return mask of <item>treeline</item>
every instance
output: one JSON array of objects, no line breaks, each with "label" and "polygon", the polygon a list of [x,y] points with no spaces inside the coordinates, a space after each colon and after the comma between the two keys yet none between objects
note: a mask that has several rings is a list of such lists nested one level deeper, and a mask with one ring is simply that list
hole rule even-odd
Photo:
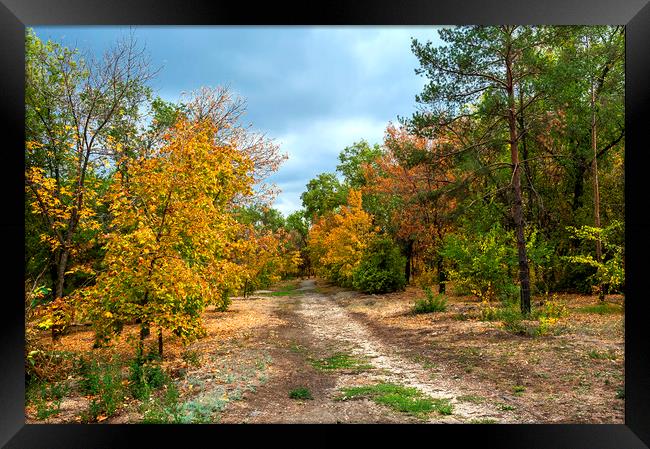
[{"label": "treeline", "polygon": [[423,285],[438,284],[441,293],[450,280],[461,293],[473,294],[485,301],[497,299],[519,302],[524,315],[531,311],[531,294],[555,291],[571,291],[604,295],[624,290],[624,28],[608,26],[462,26],[439,30],[442,46],[412,40],[412,50],[420,64],[414,70],[428,81],[423,91],[416,96],[417,110],[413,115],[387,127],[383,144],[371,146],[363,140],[341,151],[336,173],[324,173],[310,181],[302,196],[304,216],[310,221],[308,253],[317,272],[334,282],[372,292],[397,290],[416,278]]},{"label": "treeline", "polygon": [[286,220],[270,207],[275,187],[264,182],[286,157],[271,140],[241,124],[246,104],[225,88],[202,88],[174,104],[155,97],[149,83],[157,72],[131,35],[119,41],[100,58],[39,39],[30,29],[26,35],[25,268],[27,350],[31,350],[36,329],[50,330],[54,342],[74,323],[93,324],[96,348],[107,344],[129,324],[138,323],[141,331],[136,353],[141,357],[144,341],[153,331],[157,332],[159,356],[163,351],[163,328],[187,342],[202,334],[201,313],[209,304],[225,311],[232,295],[246,293],[301,271],[300,241],[306,239],[306,226],[294,217]]}]

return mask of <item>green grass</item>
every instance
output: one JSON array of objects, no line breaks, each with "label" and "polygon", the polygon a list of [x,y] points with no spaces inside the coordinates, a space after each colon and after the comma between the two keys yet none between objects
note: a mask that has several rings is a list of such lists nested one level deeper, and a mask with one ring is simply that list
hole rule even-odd
[{"label": "green grass", "polygon": [[271,296],[288,296],[299,295],[304,293],[303,291],[299,291],[297,290],[298,286],[298,284],[289,284],[279,288],[279,290],[274,291],[268,294]]},{"label": "green grass", "polygon": [[577,312],[584,313],[601,314],[599,315],[608,314],[623,314],[624,310],[622,306],[616,304],[606,303],[601,303],[597,305],[583,307],[576,309]]},{"label": "green grass", "polygon": [[620,387],[622,388],[617,389],[616,396],[617,399],[625,399],[625,391],[624,387]]},{"label": "green grass", "polygon": [[441,294],[434,294],[429,287],[424,287],[425,298],[416,300],[412,309],[412,312],[416,314],[420,314],[438,312],[443,312],[447,310],[447,302],[445,297]]},{"label": "green grass", "polygon": [[520,385],[515,385],[512,390],[514,394],[519,396],[523,394],[524,393],[526,389],[524,386]]},{"label": "green grass", "polygon": [[615,352],[611,350],[607,351],[603,351],[591,350],[588,352],[588,356],[592,359],[604,360],[605,359],[610,360],[614,360],[617,358]]},{"label": "green grass", "polygon": [[319,370],[326,371],[331,370],[348,369],[356,371],[361,371],[373,368],[373,366],[365,361],[356,358],[346,353],[337,353],[329,357],[321,359],[310,360],[313,367]]},{"label": "green grass", "polygon": [[300,387],[295,389],[294,389],[289,392],[289,397],[292,399],[305,400],[309,400],[313,399],[313,397],[309,389],[305,387]]},{"label": "green grass", "polygon": [[502,411],[513,411],[517,408],[511,405],[502,403],[498,403],[500,404],[497,404],[497,408]]},{"label": "green grass", "polygon": [[462,395],[464,396],[459,396],[458,395],[457,400],[464,402],[468,402],[478,404],[485,402],[485,398],[479,396],[473,395]]},{"label": "green grass", "polygon": [[482,418],[478,419],[472,419],[467,423],[472,424],[494,424],[498,422],[496,419],[490,418]]},{"label": "green grass", "polygon": [[406,387],[390,383],[382,383],[374,385],[351,387],[341,389],[342,394],[334,399],[339,401],[363,398],[369,398],[379,404],[385,405],[395,410],[420,418],[424,418],[432,412],[436,412],[442,415],[449,415],[453,413],[453,405],[446,399],[434,399],[427,396],[415,388],[411,387]]}]

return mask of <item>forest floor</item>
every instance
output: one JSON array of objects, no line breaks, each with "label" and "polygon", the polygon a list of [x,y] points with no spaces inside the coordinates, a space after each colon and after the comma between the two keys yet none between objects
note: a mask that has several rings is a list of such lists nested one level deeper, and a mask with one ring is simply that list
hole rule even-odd
[{"label": "forest floor", "polygon": [[[552,423],[624,423],[624,319],[622,307],[613,306],[604,313],[596,307],[598,299],[592,296],[558,295],[560,301],[568,307],[569,315],[559,321],[550,335],[536,336],[512,334],[501,323],[481,321],[477,318],[479,303],[472,297],[449,295],[446,312],[416,315],[411,312],[414,300],[423,296],[421,289],[410,287],[404,292],[381,295],[367,295],[334,287],[319,279],[285,282],[247,298],[235,298],[227,312],[205,311],[204,322],[209,335],[184,348],[172,338],[167,338],[163,365],[179,390],[178,402],[190,422],[203,421],[226,423]],[[27,406],[27,422],[80,422],[91,398],[71,395],[62,399],[58,413],[44,420],[36,420],[34,407]],[[126,397],[113,416],[99,420],[106,423],[131,423],[143,421],[143,403]],[[63,337],[58,350],[89,351],[93,336],[86,327]],[[115,350],[127,353],[129,345],[120,343]]]}]

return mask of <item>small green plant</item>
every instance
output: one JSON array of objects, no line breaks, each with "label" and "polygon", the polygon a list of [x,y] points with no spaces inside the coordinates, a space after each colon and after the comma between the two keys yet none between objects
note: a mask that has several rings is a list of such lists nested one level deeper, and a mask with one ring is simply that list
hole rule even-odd
[{"label": "small green plant", "polygon": [[512,411],[516,410],[516,407],[513,406],[508,404],[500,403],[496,405],[498,409],[504,411]]},{"label": "small green plant", "polygon": [[43,420],[56,415],[60,412],[60,408],[63,397],[69,392],[69,386],[64,382],[48,384],[43,381],[38,383],[34,383],[28,387],[27,399],[36,407],[36,419]]},{"label": "small green plant", "polygon": [[188,365],[195,367],[200,367],[201,365],[201,356],[199,351],[193,350],[188,350],[184,352],[183,351],[182,358]]},{"label": "small green plant", "polygon": [[588,356],[593,359],[604,360],[604,359],[611,360],[615,360],[616,358],[616,354],[614,350],[605,351],[591,350],[588,352]]},{"label": "small green plant", "polygon": [[313,399],[313,397],[309,389],[305,387],[300,387],[295,389],[294,389],[289,392],[289,397],[292,399],[305,400],[309,400]]},{"label": "small green plant", "polygon": [[464,402],[468,402],[472,403],[479,404],[483,403],[485,400],[485,398],[479,396],[473,395],[462,395],[464,396],[459,396],[458,395],[457,400]]},{"label": "small green plant", "polygon": [[90,402],[89,407],[82,417],[88,421],[97,421],[101,416],[106,417],[113,416],[121,404],[124,398],[121,369],[122,365],[119,359],[108,361],[102,361],[95,359],[89,359],[81,358],[79,361],[78,371],[81,376],[81,380],[79,386],[82,393],[88,395],[93,396]]},{"label": "small green plant", "polygon": [[434,294],[429,286],[425,286],[423,289],[425,294],[425,298],[416,300],[412,310],[413,310],[413,313],[418,314],[438,312],[442,312],[446,311],[447,307],[447,302],[445,297],[441,294]]},{"label": "small green plant", "polygon": [[616,395],[616,399],[625,399],[625,390],[622,386],[621,388],[617,389]]},{"label": "small green plant", "polygon": [[475,419],[472,419],[468,422],[471,424],[494,424],[498,422],[496,419],[490,418],[479,418]]},{"label": "small green plant", "polygon": [[374,385],[351,387],[341,389],[341,395],[334,399],[338,401],[351,400],[361,398],[371,398],[375,403],[386,405],[394,409],[420,418],[424,418],[430,413],[435,411],[443,415],[449,415],[453,413],[453,406],[448,399],[435,399],[428,397],[415,388],[388,383],[381,383]]},{"label": "small green plant", "polygon": [[372,365],[363,360],[358,359],[346,353],[337,353],[329,357],[310,361],[313,367],[319,370],[329,370],[348,369],[356,371],[361,371],[371,369]]},{"label": "small green plant", "polygon": [[515,395],[520,396],[524,393],[526,389],[525,386],[519,385],[515,385],[512,390]]},{"label": "small green plant", "polygon": [[163,394],[156,397],[150,397],[142,404],[141,409],[143,416],[142,423],[158,424],[177,423],[181,422],[181,407],[179,404],[179,395],[177,387],[172,381],[166,383]]},{"label": "small green plant", "polygon": [[620,305],[608,303],[604,302],[597,305],[578,308],[577,311],[581,313],[587,313],[604,315],[605,314],[620,314],[624,313],[624,308]]},{"label": "small green plant", "polygon": [[161,387],[166,381],[166,376],[160,365],[155,360],[143,361],[137,359],[132,360],[129,366],[129,386],[132,396],[137,399],[143,400],[148,399],[152,391]]}]

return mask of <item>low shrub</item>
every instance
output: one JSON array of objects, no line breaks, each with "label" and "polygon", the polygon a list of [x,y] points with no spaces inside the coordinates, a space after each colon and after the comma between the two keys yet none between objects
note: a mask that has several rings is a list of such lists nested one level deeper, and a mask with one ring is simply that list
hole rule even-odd
[{"label": "low shrub", "polygon": [[309,389],[305,387],[302,387],[291,390],[289,393],[289,397],[292,399],[306,400],[310,400],[314,398],[313,397]]},{"label": "low shrub", "polygon": [[402,256],[398,247],[389,238],[377,238],[364,253],[360,263],[353,273],[352,286],[356,289],[360,290],[366,293],[382,293],[403,290],[406,284],[405,274],[404,270],[406,259]]},{"label": "low shrub", "polygon": [[425,298],[416,300],[412,310],[416,314],[439,312],[445,312],[447,308],[447,302],[445,296],[442,294],[434,294],[429,287],[424,287]]}]

